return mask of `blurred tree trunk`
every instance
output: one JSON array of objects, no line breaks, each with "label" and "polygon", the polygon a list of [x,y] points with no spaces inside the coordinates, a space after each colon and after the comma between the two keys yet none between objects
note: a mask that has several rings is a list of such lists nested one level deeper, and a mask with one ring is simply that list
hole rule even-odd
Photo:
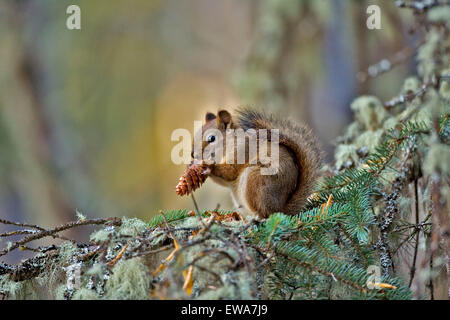
[{"label": "blurred tree trunk", "polygon": [[11,183],[18,192],[25,211],[30,213],[29,221],[53,225],[69,219],[73,214],[67,200],[53,177],[55,170],[51,155],[50,133],[51,129],[47,120],[40,90],[40,83],[42,74],[39,69],[39,63],[36,59],[35,52],[29,50],[23,39],[25,34],[25,24],[30,23],[22,14],[22,10],[29,4],[24,2],[8,1],[3,7],[7,21],[3,26],[2,45],[0,49],[0,61],[3,74],[0,99],[1,107],[0,112],[8,137],[14,146],[13,157],[19,170],[15,170],[9,177]]}]

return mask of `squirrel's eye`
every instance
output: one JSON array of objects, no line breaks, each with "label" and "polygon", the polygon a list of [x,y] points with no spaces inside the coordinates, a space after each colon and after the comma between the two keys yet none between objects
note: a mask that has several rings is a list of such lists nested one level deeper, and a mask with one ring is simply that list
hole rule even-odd
[{"label": "squirrel's eye", "polygon": [[208,137],[207,140],[209,142],[214,142],[215,141],[215,137],[216,136],[212,135]]}]

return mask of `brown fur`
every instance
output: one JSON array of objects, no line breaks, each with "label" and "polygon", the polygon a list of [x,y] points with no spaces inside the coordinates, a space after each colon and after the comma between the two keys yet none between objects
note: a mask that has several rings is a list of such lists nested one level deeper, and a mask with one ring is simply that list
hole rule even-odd
[{"label": "brown fur", "polygon": [[[236,117],[232,117],[226,110],[220,110],[215,118],[210,112],[205,116],[206,123],[203,127],[203,131],[207,129],[219,129],[223,135],[223,141],[216,141],[216,143],[226,143],[226,128],[258,129],[279,129],[279,169],[276,175],[260,175],[260,165],[248,165],[248,149],[246,145],[246,164],[236,164],[216,163],[211,165],[211,178],[216,182],[229,188],[237,205],[251,214],[266,218],[276,211],[291,215],[299,213],[311,192],[321,166],[322,154],[317,141],[310,129],[288,120],[279,120],[274,117],[255,110],[246,108],[238,110]],[[203,142],[202,146],[203,150],[209,142]]]}]

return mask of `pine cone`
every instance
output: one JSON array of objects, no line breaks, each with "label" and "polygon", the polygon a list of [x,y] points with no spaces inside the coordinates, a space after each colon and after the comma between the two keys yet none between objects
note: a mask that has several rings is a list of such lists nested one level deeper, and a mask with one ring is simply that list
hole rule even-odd
[{"label": "pine cone", "polygon": [[180,196],[187,195],[201,186],[205,181],[210,173],[210,169],[204,166],[194,164],[189,166],[185,171],[183,175],[180,177],[180,181],[176,187],[176,193]]}]

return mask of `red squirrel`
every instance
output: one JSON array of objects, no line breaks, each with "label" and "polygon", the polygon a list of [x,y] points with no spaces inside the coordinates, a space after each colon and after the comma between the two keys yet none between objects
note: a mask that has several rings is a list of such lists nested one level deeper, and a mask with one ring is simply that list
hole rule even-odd
[{"label": "red squirrel", "polygon": [[[289,120],[280,120],[263,112],[248,108],[243,108],[236,111],[234,117],[227,110],[220,110],[217,114],[207,113],[205,117],[205,123],[200,131],[195,134],[195,139],[201,139],[201,150],[197,150],[193,147],[192,155],[193,163],[201,164],[207,168],[213,181],[230,189],[234,203],[243,215],[252,215],[261,218],[268,218],[272,213],[280,212],[290,215],[298,214],[305,204],[317,179],[323,156],[317,140],[309,128]],[[268,167],[258,160],[253,162],[249,153],[249,139],[241,140],[245,153],[245,159],[243,163],[227,162],[227,147],[230,148],[227,142],[229,129],[241,129],[245,131],[252,129],[259,133],[258,129],[278,129],[278,166],[275,174],[262,174],[261,168]],[[212,151],[219,146],[223,148],[223,156],[213,161],[203,159],[205,150],[209,147]],[[239,143],[232,145],[232,152],[236,158]],[[270,132],[267,137],[267,146],[271,138]],[[269,146],[266,151],[271,155],[271,147]],[[205,136],[205,132],[217,132],[212,134]],[[256,139],[260,141],[261,137],[257,134]],[[214,152],[210,153],[215,156]]]}]

